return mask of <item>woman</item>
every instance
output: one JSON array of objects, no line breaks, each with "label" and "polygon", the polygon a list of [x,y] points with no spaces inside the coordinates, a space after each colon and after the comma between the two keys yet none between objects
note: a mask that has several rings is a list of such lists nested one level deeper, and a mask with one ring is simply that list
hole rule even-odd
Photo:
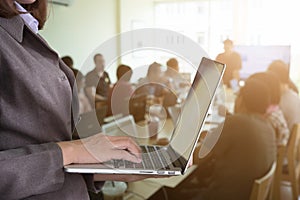
[{"label": "woman", "polygon": [[135,162],[140,162],[140,149],[131,139],[123,137],[106,137],[100,134],[83,140],[71,141],[72,130],[78,121],[78,102],[77,93],[71,91],[77,91],[72,72],[59,58],[57,54],[44,41],[38,33],[38,29],[43,27],[47,14],[46,10],[47,0],[0,0],[0,167],[0,193],[1,199],[53,199],[57,200],[62,199],[83,200],[88,199],[87,189],[98,189],[103,180],[120,180],[129,181],[144,178],[136,176],[125,176],[93,175],[85,176],[78,174],[69,174],[64,172],[63,166],[73,163],[91,163],[104,162],[111,159],[124,159]]},{"label": "woman", "polygon": [[264,83],[268,88],[270,95],[270,104],[267,110],[266,115],[267,120],[268,120],[274,129],[276,134],[277,141],[277,145],[278,144],[286,145],[288,141],[290,132],[289,131],[287,123],[284,117],[284,115],[280,107],[279,106],[281,96],[280,89],[280,83],[278,79],[275,75],[270,72],[263,72],[261,73],[257,73],[251,76],[252,79],[255,79]]}]

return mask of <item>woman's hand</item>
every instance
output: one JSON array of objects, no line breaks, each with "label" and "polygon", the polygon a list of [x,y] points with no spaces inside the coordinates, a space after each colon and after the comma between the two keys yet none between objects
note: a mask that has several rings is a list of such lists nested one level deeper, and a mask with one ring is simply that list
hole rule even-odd
[{"label": "woman's hand", "polygon": [[141,162],[141,151],[139,147],[131,138],[127,137],[117,137],[107,136],[102,134],[99,134],[80,140],[71,141],[67,142],[59,142],[58,144],[62,150],[64,162],[64,165],[75,163],[102,163],[108,161],[112,159],[122,159],[137,163]]}]

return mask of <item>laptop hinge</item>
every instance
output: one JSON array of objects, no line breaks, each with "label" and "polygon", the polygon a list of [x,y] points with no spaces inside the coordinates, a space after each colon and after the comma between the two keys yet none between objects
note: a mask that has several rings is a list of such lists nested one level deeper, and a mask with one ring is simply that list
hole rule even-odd
[{"label": "laptop hinge", "polygon": [[167,151],[170,156],[171,156],[171,160],[174,166],[180,168],[181,168],[182,173],[183,173],[185,169],[187,164],[187,160],[179,154],[170,146],[168,146]]}]

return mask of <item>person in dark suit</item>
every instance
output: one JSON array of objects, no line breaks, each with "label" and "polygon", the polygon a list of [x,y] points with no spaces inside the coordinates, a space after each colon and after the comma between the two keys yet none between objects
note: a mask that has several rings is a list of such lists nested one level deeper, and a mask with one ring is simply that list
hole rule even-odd
[{"label": "person in dark suit", "polygon": [[131,139],[124,137],[108,137],[101,134],[81,140],[71,141],[72,131],[78,121],[78,102],[76,85],[73,73],[59,58],[57,53],[51,49],[38,32],[44,25],[47,14],[47,0],[0,0],[0,167],[0,198],[6,200],[17,199],[52,200],[88,200],[88,189],[95,191],[99,190],[104,180],[116,180],[131,181],[143,178],[135,176],[92,175],[70,174],[64,172],[63,166],[72,163],[95,163],[104,162],[111,159],[124,159],[135,162],[140,162],[140,149]]}]

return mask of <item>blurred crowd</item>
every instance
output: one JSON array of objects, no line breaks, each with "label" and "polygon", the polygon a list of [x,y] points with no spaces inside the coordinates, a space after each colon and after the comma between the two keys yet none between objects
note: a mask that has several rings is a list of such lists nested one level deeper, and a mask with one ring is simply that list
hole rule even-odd
[{"label": "blurred crowd", "polygon": [[[225,89],[235,94],[233,112],[225,108],[226,112],[225,121],[210,133],[218,132],[222,133],[217,143],[207,157],[199,159],[197,154],[194,154],[194,162],[199,166],[188,179],[175,188],[167,191],[170,199],[180,197],[188,199],[242,199],[249,199],[254,180],[266,174],[277,158],[277,146],[288,146],[293,127],[300,122],[300,101],[298,90],[289,77],[289,66],[281,60],[276,60],[271,63],[266,71],[253,74],[245,80],[240,80],[239,71],[242,67],[239,55],[233,51],[233,42],[227,39],[224,43],[224,53],[218,55],[216,60],[228,64],[223,80]],[[96,54],[94,58],[95,68],[85,76],[79,71],[73,68],[73,61],[69,56],[61,59],[72,69],[76,77],[79,94],[80,114],[103,107],[107,108],[106,116],[117,115],[133,115],[136,122],[144,120],[150,105],[159,105],[165,108],[171,107],[182,103],[184,99],[180,93],[187,93],[191,83],[182,76],[177,59],[173,57],[166,62],[167,68],[164,72],[162,65],[155,62],[149,65],[146,76],[139,79],[138,83],[130,83],[133,72],[131,67],[123,64],[119,65],[116,72],[117,82],[112,84],[109,74],[105,71],[105,60],[102,54]]]}]

